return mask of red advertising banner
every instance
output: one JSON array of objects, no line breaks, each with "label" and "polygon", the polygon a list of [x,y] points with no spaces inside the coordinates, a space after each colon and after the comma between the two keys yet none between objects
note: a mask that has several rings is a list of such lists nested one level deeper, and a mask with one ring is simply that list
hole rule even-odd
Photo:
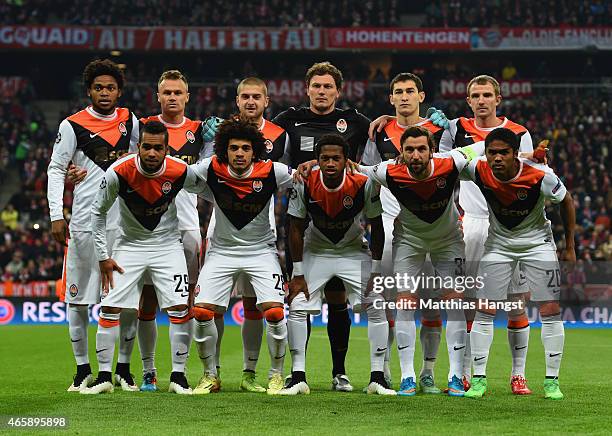
[{"label": "red advertising banner", "polygon": [[34,281],[25,283],[17,282],[7,281],[5,282],[0,282],[0,296],[25,297],[48,297],[52,296],[50,282],[46,281]]},{"label": "red advertising banner", "polygon": [[195,51],[227,50],[242,51],[303,51],[324,49],[323,32],[319,29],[266,28],[258,29],[178,27],[155,27],[147,28],[125,27],[96,27],[82,26],[78,27],[56,26],[6,26],[0,26],[0,48],[35,49],[127,50],[153,50],[166,51],[170,50]]},{"label": "red advertising banner", "polygon": [[472,50],[557,50],[580,49],[591,47],[607,50],[612,49],[612,27],[596,27],[592,28],[502,28],[480,29],[472,35]]},{"label": "red advertising banner", "polygon": [[[298,101],[306,98],[306,92],[304,80],[270,80],[266,82],[268,89],[268,95],[274,99],[280,99],[292,101]],[[367,89],[368,81],[349,81],[344,82],[342,90],[342,96],[351,99],[359,99],[364,97]]]},{"label": "red advertising banner", "polygon": [[[528,80],[513,80],[511,81],[500,81],[501,95],[505,98],[527,97],[533,95],[532,86],[532,82]],[[440,92],[443,98],[465,98],[467,95],[467,86],[470,79],[445,79],[440,81]]]},{"label": "red advertising banner", "polygon": [[392,49],[415,50],[444,49],[457,49],[468,50],[470,46],[470,30],[461,28],[453,29],[421,28],[332,28],[327,30],[328,39],[327,48],[332,49]]},{"label": "red advertising banner", "polygon": [[0,96],[5,97],[11,98],[19,91],[27,85],[27,79],[17,76],[0,76]]}]

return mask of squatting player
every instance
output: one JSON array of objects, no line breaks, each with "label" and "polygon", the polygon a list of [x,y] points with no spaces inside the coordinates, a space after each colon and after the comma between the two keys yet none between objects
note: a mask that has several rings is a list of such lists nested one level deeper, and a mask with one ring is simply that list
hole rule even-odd
[{"label": "squatting player", "polygon": [[284,298],[283,277],[276,250],[275,237],[269,217],[270,204],[276,190],[291,186],[292,180],[289,168],[283,164],[261,159],[265,154],[265,141],[261,132],[249,121],[232,118],[222,123],[215,137],[215,155],[191,167],[199,179],[204,180],[213,193],[216,224],[207,253],[207,257],[198,279],[194,310],[196,321],[195,339],[200,358],[204,366],[204,374],[195,390],[194,394],[207,394],[219,391],[219,382],[215,359],[216,345],[218,333],[214,320],[215,313],[223,313],[227,308],[235,277],[243,273],[251,283],[257,299],[257,307],[262,311],[267,322],[267,338],[271,362],[271,368],[267,392],[276,395],[283,386],[282,373],[287,341],[287,327],[284,315]]},{"label": "squatting player", "polygon": [[[306,361],[307,316],[320,313],[324,285],[335,277],[342,280],[352,306],[356,310],[365,307],[368,317],[368,336],[370,343],[371,376],[367,392],[371,394],[388,395],[397,394],[386,383],[383,370],[388,338],[388,325],[383,304],[375,306],[372,298],[368,298],[365,292],[370,270],[373,275],[380,274],[380,265],[384,240],[384,230],[381,217],[382,209],[377,186],[364,175],[347,173],[346,166],[349,144],[338,134],[326,134],[319,138],[314,148],[320,168],[313,170],[305,182],[295,184],[290,199],[288,211],[291,220],[289,239],[293,261],[293,278],[290,283],[288,330],[292,364],[291,382],[279,394],[284,395],[308,394],[310,390],[306,381],[305,365]],[[371,221],[371,242],[372,256],[368,251],[360,219],[363,214]],[[304,239],[307,215],[311,219]],[[381,295],[371,294],[376,297],[383,301]],[[362,271],[366,271],[368,275],[364,276]]]},{"label": "squatting player", "polygon": [[[113,391],[110,371],[120,323],[120,312],[126,309],[138,309],[144,277],[150,278],[155,288],[160,307],[167,312],[170,322],[169,332],[172,363],[169,391],[181,394],[192,394],[185,376],[185,366],[192,338],[192,329],[188,304],[188,273],[178,223],[175,199],[181,189],[188,184],[195,187],[197,180],[183,161],[167,155],[168,149],[168,131],[160,121],[150,121],[144,125],[141,131],[137,154],[120,159],[107,170],[99,186],[99,192],[92,208],[92,230],[94,234],[96,255],[102,277],[103,296],[96,338],[96,351],[99,367],[98,377],[90,388],[81,391],[82,394],[96,394]],[[118,198],[120,217],[119,234],[111,257],[107,249],[106,226],[106,214]]]},{"label": "squatting player", "polygon": [[[382,131],[375,133],[374,140],[369,140],[364,151],[361,161],[364,165],[375,165],[383,161],[396,158],[401,152],[400,138],[408,126],[421,126],[429,130],[433,137],[437,149],[441,137],[445,129],[434,124],[430,119],[420,117],[420,104],[424,101],[425,97],[422,80],[417,75],[410,73],[400,73],[391,80],[389,100],[395,109],[395,118],[385,125]],[[423,363],[419,379],[419,387],[423,393],[437,394],[441,392],[435,385],[434,378],[434,368],[440,342],[442,321],[439,310],[421,309],[421,319],[420,340],[423,352]],[[383,208],[383,223],[385,227],[385,243],[382,260],[382,276],[393,276],[392,243],[394,222],[400,210],[399,202],[384,185],[381,189],[381,200]],[[391,378],[389,363],[390,353],[394,336],[394,315],[390,310],[387,314],[389,319],[389,342],[385,360],[385,376],[389,382]],[[387,299],[394,299],[396,295],[386,295]]]},{"label": "squatting player", "polygon": [[466,328],[463,308],[460,303],[460,296],[446,279],[461,276],[464,259],[464,244],[459,222],[459,214],[453,200],[454,188],[460,173],[475,154],[482,154],[482,142],[461,150],[454,150],[446,154],[435,154],[433,138],[428,130],[417,125],[405,130],[400,139],[402,146],[402,164],[394,160],[386,161],[373,167],[359,166],[370,178],[388,188],[400,203],[400,211],[394,232],[393,249],[394,272],[412,277],[423,277],[426,255],[430,256],[436,274],[444,280],[441,290],[433,291],[407,282],[398,289],[398,301],[402,305],[398,308],[396,320],[396,332],[402,379],[398,395],[411,396],[416,394],[416,378],[414,368],[414,357],[416,336],[415,311],[419,306],[416,291],[420,293],[421,301],[435,298],[450,301],[446,309],[448,317],[446,331],[446,338],[449,357],[448,392],[450,396],[463,396],[462,368],[463,350],[465,346]]},{"label": "squatting player", "polygon": [[[531,294],[531,299],[538,303],[542,323],[541,336],[545,353],[546,375],[544,382],[545,399],[562,399],[558,378],[564,343],[564,328],[560,313],[560,271],[550,222],[546,217],[544,209],[545,199],[559,204],[565,231],[565,256],[568,261],[575,262],[574,238],[575,212],[571,195],[560,180],[548,166],[540,165],[518,157],[519,141],[514,131],[506,128],[499,128],[492,131],[485,140],[485,156],[471,162],[466,171],[485,197],[489,211],[489,230],[484,252],[479,265],[479,275],[484,278],[484,287],[478,290],[477,298],[495,301],[507,299],[507,285],[519,262],[522,266]],[[493,336],[495,310],[480,300],[471,333],[471,338],[474,375],[471,388],[465,393],[466,397],[475,398],[482,397],[487,390],[486,367]]]},{"label": "squatting player", "polygon": [[[88,338],[87,333],[89,322],[88,306],[100,302],[100,278],[91,230],[91,208],[105,171],[123,154],[138,142],[138,121],[131,111],[117,106],[124,84],[123,72],[111,60],[96,60],[86,66],[83,73],[83,80],[91,105],[63,120],[60,124],[48,170],[48,189],[47,193],[53,238],[58,242],[68,246],[64,261],[67,311],[70,339],[77,366],[76,375],[67,391],[82,391],[93,379],[88,354]],[[116,371],[116,379],[123,389],[131,390],[135,388],[128,364],[136,334],[136,311],[126,311],[122,314],[121,343]],[[67,170],[71,162],[87,170],[91,174],[85,182],[75,186],[70,226],[68,230],[63,211],[63,194]],[[107,226],[109,247],[111,247],[117,225],[117,207],[109,210]]]}]

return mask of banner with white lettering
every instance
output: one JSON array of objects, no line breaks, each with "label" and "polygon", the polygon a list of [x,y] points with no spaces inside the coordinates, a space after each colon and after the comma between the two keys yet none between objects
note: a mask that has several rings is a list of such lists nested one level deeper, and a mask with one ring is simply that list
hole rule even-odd
[{"label": "banner with white lettering", "polygon": [[[270,80],[266,82],[268,90],[268,95],[273,99],[279,99],[285,101],[289,101],[296,102],[306,98],[306,93],[305,82],[302,80]],[[350,99],[360,99],[364,97],[367,89],[368,83],[367,81],[354,81],[348,80],[343,83],[342,92],[342,97]]]},{"label": "banner with white lettering", "polygon": [[[513,80],[509,81],[500,81],[501,95],[505,98],[527,97],[533,95],[532,86],[532,82],[528,80]],[[470,79],[445,79],[440,81],[440,93],[443,98],[453,98],[462,99],[467,96],[467,86]]]},{"label": "banner with white lettering", "polygon": [[360,28],[331,28],[327,30],[327,49],[389,49],[412,50],[451,49],[470,50],[470,30],[461,28],[451,29],[423,28]]},{"label": "banner with white lettering", "polygon": [[594,27],[592,28],[500,28],[478,29],[471,34],[472,50],[558,50],[566,50],[570,49],[577,50],[589,48],[595,48],[603,50],[612,50],[612,27]]}]

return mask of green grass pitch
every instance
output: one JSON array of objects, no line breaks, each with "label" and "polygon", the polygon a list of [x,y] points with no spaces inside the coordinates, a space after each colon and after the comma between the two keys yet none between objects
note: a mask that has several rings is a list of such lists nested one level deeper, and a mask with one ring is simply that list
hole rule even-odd
[{"label": "green grass pitch", "polygon": [[[423,434],[442,433],[473,434],[610,433],[612,426],[612,387],[610,372],[612,357],[612,330],[589,330],[567,329],[560,381],[566,399],[556,402],[544,400],[542,386],[544,367],[539,329],[532,329],[527,368],[527,377],[534,394],[528,397],[512,397],[509,387],[510,356],[504,329],[497,329],[488,368],[490,395],[478,400],[441,396],[391,397],[367,396],[360,391],[368,381],[369,367],[367,332],[365,328],[353,328],[346,369],[357,391],[352,393],[337,393],[330,391],[331,365],[327,336],[324,328],[314,328],[308,352],[308,378],[312,391],[310,396],[277,397],[239,392],[238,387],[241,373],[242,353],[239,327],[226,327],[222,353],[222,393],[205,396],[182,397],[164,392],[168,385],[170,361],[167,327],[160,327],[157,360],[160,393],[130,393],[118,391],[100,396],[86,396],[65,392],[75,369],[66,326],[2,326],[0,330],[0,414],[6,422],[6,416],[66,416],[69,421],[68,429],[54,431],[61,434],[271,434]],[[436,368],[436,378],[439,388],[445,385],[447,367],[446,348],[443,338]],[[188,365],[188,378],[193,387],[201,374],[201,365],[193,347]],[[264,384],[269,360],[264,339],[258,370],[258,380]],[[139,356],[136,349],[131,366],[139,384],[142,378]],[[392,362],[395,389],[399,382],[399,367],[396,354]],[[95,325],[90,327],[90,357],[95,343]],[[46,434],[48,430],[19,431],[23,433]],[[1,434],[14,433],[6,428],[0,429]]]}]

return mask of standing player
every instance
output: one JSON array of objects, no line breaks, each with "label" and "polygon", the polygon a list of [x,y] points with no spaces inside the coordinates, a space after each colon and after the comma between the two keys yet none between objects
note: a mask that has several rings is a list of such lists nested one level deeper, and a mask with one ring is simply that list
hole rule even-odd
[{"label": "standing player", "polygon": [[287,327],[284,315],[284,300],[283,277],[276,252],[275,237],[269,217],[269,207],[276,190],[290,186],[292,181],[289,168],[283,164],[261,159],[265,152],[265,140],[260,131],[250,122],[238,119],[230,119],[221,124],[215,138],[215,156],[204,160],[194,166],[193,170],[210,188],[214,196],[215,229],[211,238],[206,260],[200,274],[197,285],[194,311],[197,322],[195,336],[200,358],[204,366],[204,374],[195,390],[194,394],[207,394],[219,391],[219,382],[215,360],[215,352],[218,333],[214,320],[215,313],[223,313],[227,308],[235,277],[243,273],[252,284],[256,297],[257,307],[263,312],[267,322],[267,339],[271,361],[271,369],[267,394],[277,394],[283,386],[282,373],[287,337]]},{"label": "standing player", "polygon": [[[384,238],[384,230],[381,217],[382,210],[376,185],[364,175],[346,173],[346,162],[349,144],[338,134],[326,134],[319,139],[315,147],[319,168],[312,172],[305,183],[294,186],[289,205],[288,213],[291,217],[289,241],[293,255],[293,278],[290,283],[288,330],[290,351],[292,356],[292,375],[290,384],[279,393],[283,395],[309,394],[310,390],[306,382],[305,368],[307,331],[307,316],[320,313],[322,301],[322,291],[328,281],[335,277],[341,280],[348,291],[352,307],[357,310],[361,307],[367,308],[368,322],[368,335],[370,342],[371,375],[367,392],[371,394],[395,395],[384,379],[384,357],[387,346],[388,324],[382,303],[377,308],[364,292],[368,276],[363,276],[362,271],[371,271],[370,279],[379,274]],[[371,242],[372,256],[367,251],[367,246],[360,220],[363,213],[371,222]],[[307,214],[311,219],[304,241]]]},{"label": "standing player", "polygon": [[[138,309],[144,276],[148,275],[154,284],[161,307],[166,310],[170,321],[169,329],[172,363],[169,391],[181,394],[192,394],[185,376],[185,365],[191,342],[192,332],[188,307],[188,275],[181,236],[178,225],[175,197],[184,186],[197,184],[195,176],[188,172],[188,166],[181,160],[168,156],[168,131],[161,122],[151,121],[144,125],[141,131],[137,154],[120,159],[107,170],[99,186],[99,192],[92,209],[92,228],[95,240],[95,249],[102,277],[103,298],[96,340],[96,350],[99,366],[99,374],[93,385],[80,393],[87,394],[96,394],[113,391],[110,371],[120,323],[119,316],[123,309]],[[106,230],[106,215],[118,197],[120,213],[120,232],[111,258],[107,249]]]},{"label": "standing player", "polygon": [[[356,161],[367,141],[370,120],[354,109],[340,109],[335,107],[343,86],[343,76],[339,69],[328,62],[320,62],[310,67],[305,76],[306,91],[309,99],[309,106],[298,108],[292,107],[278,115],[273,121],[286,130],[289,136],[290,144],[287,151],[291,167],[297,168],[299,164],[315,159],[314,150],[315,143],[322,135],[332,133],[340,134],[349,144],[347,158]],[[341,280],[334,278],[325,287],[325,296],[328,306],[328,321],[327,330],[329,337],[333,364],[332,373],[332,389],[342,391],[352,391],[353,388],[346,374],[345,361],[348,348],[351,323],[347,305],[347,296]],[[287,267],[290,274],[291,263],[289,262],[291,253],[287,251]]]},{"label": "standing player", "polygon": [[[394,77],[390,83],[390,92],[389,99],[395,110],[395,116],[380,132],[376,132],[374,141],[369,140],[361,160],[364,165],[375,165],[383,161],[396,158],[401,152],[400,138],[407,127],[414,126],[423,126],[433,135],[436,151],[444,129],[434,124],[431,120],[420,117],[420,105],[425,99],[422,81],[417,75],[410,73],[400,73]],[[437,394],[441,392],[435,385],[434,378],[434,368],[440,342],[442,321],[439,310],[422,309],[421,316],[420,340],[423,352],[423,363],[419,379],[419,387],[423,393]],[[383,223],[385,227],[385,243],[382,260],[382,276],[393,276],[392,245],[394,222],[400,211],[400,207],[398,201],[384,185],[381,189],[381,200],[383,207]],[[389,321],[389,342],[385,360],[385,376],[390,384],[391,374],[389,365],[390,353],[394,336],[394,315],[390,310],[387,314]],[[395,300],[395,295],[387,295],[388,300]]]},{"label": "standing player", "polygon": [[[440,144],[440,150],[445,151],[483,141],[493,129],[504,126],[514,132],[520,144],[520,152],[533,152],[532,138],[526,128],[504,117],[497,117],[496,110],[501,101],[500,86],[496,79],[490,76],[482,75],[473,78],[468,84],[466,101],[474,113],[474,118],[460,118],[450,121],[450,128],[444,131]],[[460,182],[459,204],[465,213],[462,221],[466,248],[467,274],[475,277],[478,267],[478,262],[482,257],[489,224],[488,213],[485,198],[473,182],[466,180]],[[532,393],[526,385],[525,366],[529,340],[530,327],[523,305],[508,313],[507,335],[512,358],[511,389],[514,394],[523,395]],[[464,359],[464,373],[466,389],[468,388],[471,374],[471,358],[469,334]],[[520,294],[529,291],[525,286],[525,281],[516,270],[510,289],[512,293]],[[475,314],[475,310],[466,310],[467,330],[470,333]],[[474,299],[476,289],[467,289],[465,296]],[[513,298],[525,300],[517,295]]]},{"label": "standing player", "polygon": [[419,298],[414,294],[418,291],[421,295],[421,302],[429,302],[436,296],[447,301],[446,310],[448,315],[446,337],[450,365],[448,377],[448,393],[452,396],[463,396],[464,390],[461,378],[463,351],[465,344],[466,329],[463,308],[453,285],[456,277],[461,275],[464,258],[464,245],[459,222],[459,214],[453,199],[454,187],[461,171],[466,167],[477,148],[482,148],[482,143],[462,150],[454,150],[446,154],[435,155],[433,138],[428,130],[417,125],[405,130],[400,139],[403,164],[390,160],[373,167],[359,167],[373,180],[389,188],[400,204],[398,222],[394,230],[393,250],[394,272],[414,278],[422,278],[428,253],[437,275],[442,278],[443,285],[439,295],[407,280],[398,290],[398,302],[400,306],[397,314],[396,331],[402,378],[398,395],[411,396],[416,394],[414,363],[416,328],[414,314]]},{"label": "standing player", "polygon": [[[76,375],[68,391],[81,391],[93,380],[89,363],[87,334],[89,322],[88,306],[100,302],[100,278],[91,230],[91,207],[105,171],[138,140],[138,120],[128,109],[116,107],[124,85],[123,72],[111,60],[96,60],[87,65],[83,73],[83,80],[91,105],[63,120],[60,124],[48,170],[48,198],[53,239],[67,246],[64,281],[67,288],[66,298],[70,338],[77,365]],[[137,389],[130,373],[129,361],[136,333],[136,311],[126,311],[122,314],[121,343],[116,371],[116,379],[126,391]],[[64,217],[63,193],[67,170],[71,162],[87,170],[91,175],[86,181],[75,187],[69,231]],[[107,226],[109,247],[111,247],[117,223],[117,211],[114,207],[110,212]]]},{"label": "standing player", "polygon": [[[236,104],[241,118],[254,124],[263,135],[265,140],[265,152],[262,158],[271,160],[275,162],[281,160],[288,146],[288,135],[282,128],[263,117],[264,112],[269,104],[269,100],[266,83],[255,77],[249,77],[242,80],[237,88]],[[241,328],[243,344],[243,371],[240,389],[251,392],[266,392],[266,389],[257,383],[255,372],[261,346],[263,331],[263,313],[256,308],[256,297],[252,285],[245,275],[241,274],[236,280],[236,289],[242,296],[244,312],[244,321]],[[215,315],[215,322],[218,333],[216,356],[216,365],[218,371],[222,339],[224,328],[223,317]],[[276,231],[274,208],[274,202],[270,201],[270,223],[274,231]],[[208,228],[208,235],[212,236],[214,229],[215,221],[213,216]]]},{"label": "standing player", "polygon": [[471,388],[466,392],[465,397],[476,398],[482,397],[487,391],[486,367],[494,330],[493,322],[496,310],[487,303],[506,299],[508,284],[519,262],[522,267],[532,294],[531,299],[538,303],[542,324],[541,335],[545,353],[546,373],[544,384],[545,399],[562,399],[558,378],[564,343],[564,328],[560,313],[560,271],[550,223],[545,214],[545,199],[560,204],[565,233],[565,260],[575,262],[574,240],[575,214],[572,197],[560,180],[548,166],[536,164],[518,157],[519,141],[514,131],[506,128],[499,128],[492,131],[485,140],[486,156],[471,162],[467,171],[486,199],[489,212],[489,230],[484,253],[479,265],[479,275],[484,278],[484,286],[476,293],[479,299],[478,308],[471,333],[474,374]]}]

